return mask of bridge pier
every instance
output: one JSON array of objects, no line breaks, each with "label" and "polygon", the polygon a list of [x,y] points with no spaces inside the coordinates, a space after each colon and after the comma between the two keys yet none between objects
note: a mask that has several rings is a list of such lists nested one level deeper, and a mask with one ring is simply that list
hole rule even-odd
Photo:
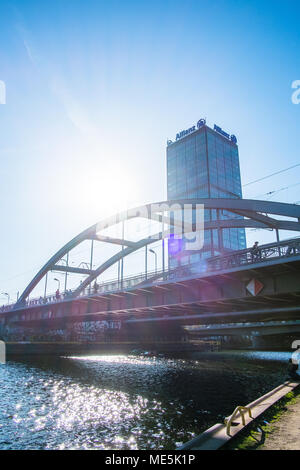
[{"label": "bridge pier", "polygon": [[271,342],[273,347],[274,344],[274,340],[272,337],[272,342],[270,338],[261,336],[252,336],[252,348],[255,349],[269,349],[270,345]]},{"label": "bridge pier", "polygon": [[295,335],[282,335],[272,335],[264,336],[260,335],[251,337],[252,341],[252,348],[255,349],[271,350],[278,349],[276,350],[285,349],[290,349],[293,341],[300,338]]}]

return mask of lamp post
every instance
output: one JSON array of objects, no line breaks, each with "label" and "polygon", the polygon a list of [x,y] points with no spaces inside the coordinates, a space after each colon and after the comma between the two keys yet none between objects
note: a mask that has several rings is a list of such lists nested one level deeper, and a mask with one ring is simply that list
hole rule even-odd
[{"label": "lamp post", "polygon": [[80,267],[82,265],[86,267],[87,270],[90,270],[90,264],[87,262],[79,262],[81,263],[77,266]]},{"label": "lamp post", "polygon": [[155,256],[155,274],[157,274],[157,254],[153,249],[149,249],[149,252],[153,253]]},{"label": "lamp post", "polygon": [[10,297],[9,293],[3,292],[1,293],[6,296],[7,296],[8,300],[8,305],[10,302]]},{"label": "lamp post", "polygon": [[58,289],[60,293],[60,280],[56,278],[53,278],[55,279],[53,280],[58,282]]},{"label": "lamp post", "polygon": [[[90,260],[90,270],[92,273],[93,261],[93,254],[94,244],[94,240],[91,240],[91,251],[90,255],[91,253]],[[89,295],[91,292],[91,283],[89,286]]]},{"label": "lamp post", "polygon": [[[65,262],[65,264],[67,269],[69,265],[69,253],[67,253],[67,259],[61,259],[61,261]],[[68,271],[66,270],[65,277],[65,281],[64,290],[66,293],[67,289],[67,283]]]},{"label": "lamp post", "polygon": [[[91,272],[91,265],[87,262],[80,262],[80,265],[79,263],[78,267],[83,266],[90,272]],[[91,285],[89,285],[88,291],[90,294],[91,290]],[[84,290],[85,294],[87,292],[85,288]],[[80,285],[82,282],[83,281],[80,281]],[[92,256],[91,258],[91,263],[92,261]]]}]

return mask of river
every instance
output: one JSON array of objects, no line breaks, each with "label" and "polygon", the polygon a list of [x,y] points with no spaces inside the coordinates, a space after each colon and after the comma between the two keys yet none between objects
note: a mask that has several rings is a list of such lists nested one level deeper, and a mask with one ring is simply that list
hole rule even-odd
[{"label": "river", "polygon": [[0,405],[0,449],[174,449],[212,425],[223,420],[238,405],[245,405],[267,392],[287,379],[287,362],[291,352],[268,352],[228,351],[198,354],[197,359],[147,358],[128,356],[46,357],[9,360],[5,365],[0,365],[1,396]]}]

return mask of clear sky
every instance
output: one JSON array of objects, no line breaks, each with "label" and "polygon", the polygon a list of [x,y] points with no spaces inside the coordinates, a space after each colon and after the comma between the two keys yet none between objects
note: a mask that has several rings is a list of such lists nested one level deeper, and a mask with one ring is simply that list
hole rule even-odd
[{"label": "clear sky", "polygon": [[[261,1],[218,0],[206,2],[189,0],[155,1],[113,0],[7,1],[0,2],[0,79],[7,85],[6,105],[0,105],[1,253],[0,292],[9,292],[12,298],[25,287],[37,270],[54,252],[75,235],[104,216],[124,207],[166,199],[166,176],[165,153],[166,139],[175,137],[177,131],[193,126],[199,118],[206,117],[208,125],[217,124],[238,138],[242,179],[243,184],[300,162],[299,149],[300,106],[291,102],[291,83],[300,78],[300,5],[298,1]],[[268,198],[267,192],[289,187],[273,195],[271,199],[287,202],[300,201],[300,167],[259,183],[245,187],[244,197]],[[249,233],[249,241],[268,239],[264,232]],[[0,304],[6,300],[0,296]]]}]

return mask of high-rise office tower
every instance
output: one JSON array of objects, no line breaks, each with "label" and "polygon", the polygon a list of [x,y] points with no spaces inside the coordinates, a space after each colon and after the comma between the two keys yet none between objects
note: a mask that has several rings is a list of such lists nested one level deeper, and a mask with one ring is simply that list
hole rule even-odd
[{"label": "high-rise office tower", "polygon": [[[207,126],[205,120],[201,119],[196,126],[176,134],[176,142],[168,141],[167,150],[167,177],[168,199],[173,200],[197,198],[241,198],[242,196],[238,149],[236,137],[225,132],[219,127],[215,125],[213,130]],[[240,250],[246,247],[245,228],[227,228],[219,231],[217,229],[205,230],[204,245],[203,249],[198,252],[186,254],[184,248],[184,242],[180,251],[175,254],[169,248],[169,264],[171,268],[196,262],[224,251]],[[211,220],[222,219],[227,217],[232,218],[231,214],[224,210],[209,209],[205,211],[205,220]]]}]

